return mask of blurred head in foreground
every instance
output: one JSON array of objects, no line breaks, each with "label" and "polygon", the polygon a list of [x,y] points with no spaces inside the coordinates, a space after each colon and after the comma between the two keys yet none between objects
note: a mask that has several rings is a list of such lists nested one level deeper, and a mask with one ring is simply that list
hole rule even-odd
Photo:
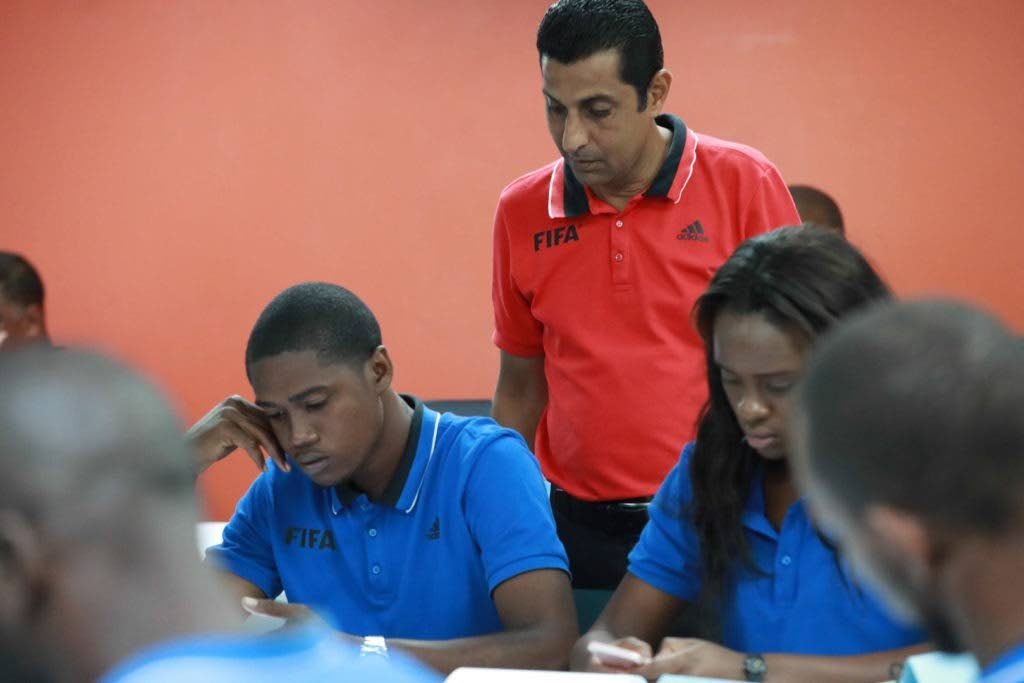
[{"label": "blurred head in foreground", "polygon": [[1024,347],[1006,328],[987,314],[950,301],[883,304],[853,318],[820,343],[809,362],[797,399],[795,463],[802,483],[825,531],[837,540],[864,575],[882,589],[893,606],[923,622],[942,649],[972,649],[983,664],[1024,635],[1024,455]]}]

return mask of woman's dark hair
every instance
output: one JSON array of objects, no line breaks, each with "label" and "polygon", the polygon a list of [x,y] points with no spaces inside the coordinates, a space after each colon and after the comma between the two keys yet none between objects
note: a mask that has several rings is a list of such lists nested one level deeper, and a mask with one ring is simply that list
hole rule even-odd
[{"label": "woman's dark hair", "polygon": [[743,434],[724,391],[713,351],[713,328],[720,313],[761,314],[773,325],[812,341],[839,319],[870,302],[890,297],[889,289],[860,252],[834,231],[806,224],[800,226],[780,228],[744,242],[714,275],[707,290],[695,303],[693,319],[705,345],[709,398],[700,416],[695,449],[690,464],[694,500],[688,515],[695,526],[700,543],[703,571],[702,604],[717,603],[738,560],[757,573],[764,570],[755,566],[741,526],[742,513],[761,457],[743,439]]}]

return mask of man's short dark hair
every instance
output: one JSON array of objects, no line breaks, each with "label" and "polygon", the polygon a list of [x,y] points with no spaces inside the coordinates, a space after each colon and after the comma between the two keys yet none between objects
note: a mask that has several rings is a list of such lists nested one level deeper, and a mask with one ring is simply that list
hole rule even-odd
[{"label": "man's short dark hair", "polygon": [[652,14],[642,0],[559,0],[545,12],[537,34],[537,48],[541,57],[548,57],[564,64],[571,64],[605,50],[614,49],[620,53],[620,77],[622,81],[634,87],[638,96],[640,110],[645,109],[647,101],[647,90],[655,74],[663,68],[663,49],[659,28]]},{"label": "man's short dark hair", "polygon": [[958,303],[933,301],[880,306],[858,316],[820,343],[808,364],[799,400],[807,420],[806,449],[809,469],[852,514],[859,514],[868,504],[879,503],[901,509],[937,526],[980,533],[1000,533],[1024,512],[1024,348],[1010,332],[991,316]]},{"label": "man's short dark hair", "polygon": [[811,213],[823,216],[824,223],[821,227],[829,227],[838,230],[841,234],[845,234],[845,228],[843,216],[837,203],[832,197],[820,189],[807,185],[795,185],[788,186],[789,191],[796,205],[801,216],[801,220],[807,221],[812,219],[808,217]]},{"label": "man's short dark hair", "polygon": [[44,301],[44,287],[41,279],[35,268],[20,254],[0,250],[0,293],[12,303],[23,307],[35,304],[41,306]]},{"label": "man's short dark hair", "polygon": [[366,304],[353,293],[345,288],[325,282],[308,282],[288,288],[275,297],[260,314],[249,337],[246,352],[246,365],[247,371],[256,361],[290,351],[316,351],[321,361],[328,363],[349,362],[356,363],[366,361],[382,343],[381,333],[377,320]]}]

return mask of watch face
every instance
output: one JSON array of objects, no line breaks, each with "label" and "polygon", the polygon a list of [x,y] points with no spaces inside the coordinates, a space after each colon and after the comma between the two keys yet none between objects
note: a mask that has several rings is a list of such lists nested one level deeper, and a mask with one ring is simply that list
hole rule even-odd
[{"label": "watch face", "polygon": [[766,663],[762,656],[758,655],[748,655],[744,662],[744,671],[749,681],[761,681],[766,671]]}]

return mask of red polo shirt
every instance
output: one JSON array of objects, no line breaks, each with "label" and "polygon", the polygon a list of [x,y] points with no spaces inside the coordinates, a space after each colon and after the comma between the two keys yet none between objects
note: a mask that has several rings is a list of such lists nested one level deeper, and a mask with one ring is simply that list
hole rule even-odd
[{"label": "red polo shirt", "polygon": [[549,399],[538,426],[535,451],[549,480],[576,497],[589,500],[614,500],[652,495],[679,457],[681,446],[693,437],[696,418],[707,397],[704,348],[689,318],[692,307],[716,270],[744,239],[800,219],[777,168],[760,153],[749,147],[693,133],[677,117],[665,115],[657,123],[673,130],[669,154],[651,186],[619,212],[584,187],[561,159],[514,181],[500,195],[495,221],[492,295],[495,313],[494,344],[516,356],[544,356]]}]

